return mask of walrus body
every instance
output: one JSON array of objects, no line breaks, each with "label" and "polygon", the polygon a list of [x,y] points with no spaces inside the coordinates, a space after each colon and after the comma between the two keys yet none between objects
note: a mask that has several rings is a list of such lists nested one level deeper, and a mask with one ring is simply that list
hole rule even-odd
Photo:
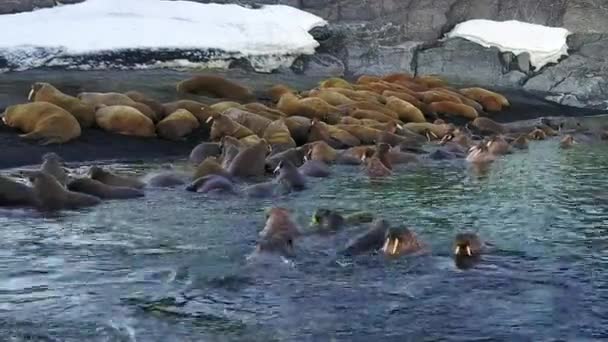
[{"label": "walrus body", "polygon": [[228,168],[230,175],[237,177],[255,177],[264,175],[265,171],[265,162],[266,156],[269,151],[267,142],[263,140],[258,143],[258,144],[241,150],[235,157]]},{"label": "walrus body", "polygon": [[130,106],[120,105],[113,105],[99,108],[96,113],[96,121],[98,126],[107,131],[123,135],[142,137],[156,137],[156,130],[153,121],[138,110]]},{"label": "walrus body", "polygon": [[34,171],[29,174],[29,178],[33,185],[34,192],[39,203],[39,208],[43,210],[51,210],[74,209],[93,206],[101,203],[101,199],[95,196],[71,191],[66,189],[52,176],[42,171]]},{"label": "walrus body", "polygon": [[219,76],[211,75],[198,75],[182,81],[177,84],[176,87],[178,93],[209,94],[215,97],[229,99],[242,102],[246,102],[255,100],[255,97],[250,89],[235,82]]},{"label": "walrus body", "polygon": [[145,196],[144,192],[138,189],[121,186],[111,186],[90,178],[78,178],[70,181],[67,185],[68,190],[75,192],[83,193],[95,196],[102,199],[125,199],[143,197]]},{"label": "walrus body", "polygon": [[22,206],[33,207],[39,204],[33,189],[25,184],[20,183],[10,178],[0,175],[0,207],[7,206]]},{"label": "walrus body", "polygon": [[178,140],[182,139],[201,126],[197,118],[191,113],[185,109],[178,109],[178,110],[170,114],[162,120],[156,125],[156,133],[161,137],[170,140]]},{"label": "walrus body", "polygon": [[10,127],[16,128],[24,132],[20,137],[27,139],[42,140],[41,145],[56,144],[62,144],[81,136],[81,127],[75,117],[64,109],[58,106],[48,102],[33,102],[28,104],[15,105],[7,107],[2,117],[3,122]]},{"label": "walrus body", "polygon": [[49,83],[43,82],[35,82],[32,86],[28,99],[37,102],[47,102],[52,103],[64,109],[75,117],[82,128],[89,128],[95,124],[95,109],[94,105],[88,104],[75,97],[63,93]]},{"label": "walrus body", "polygon": [[50,152],[43,155],[43,162],[41,166],[41,171],[45,172],[53,176],[62,186],[66,185],[68,180],[68,176],[62,164],[62,160],[55,152]]},{"label": "walrus body", "polygon": [[117,175],[98,166],[94,166],[89,169],[89,174],[91,178],[99,181],[107,185],[114,186],[125,187],[129,187],[137,189],[141,189],[145,187],[146,183],[135,178],[122,176]]}]

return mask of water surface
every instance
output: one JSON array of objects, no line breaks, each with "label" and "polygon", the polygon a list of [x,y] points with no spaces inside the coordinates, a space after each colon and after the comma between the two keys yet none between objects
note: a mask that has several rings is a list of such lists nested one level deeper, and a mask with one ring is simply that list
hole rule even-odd
[{"label": "water surface", "polygon": [[[14,341],[435,341],[510,341],[600,340],[608,337],[608,280],[605,271],[608,265],[608,183],[608,147],[604,145],[581,145],[567,151],[557,149],[557,140],[532,143],[529,152],[519,152],[496,162],[487,173],[476,172],[460,162],[439,162],[401,168],[393,179],[372,183],[355,167],[334,167],[334,178],[312,181],[310,190],[270,201],[187,193],[181,189],[148,191],[145,199],[106,202],[92,209],[43,216],[27,211],[0,211],[0,339]],[[364,227],[356,227],[331,237],[312,236],[297,241],[297,256],[290,265],[271,258],[266,263],[246,261],[264,224],[264,210],[275,204],[292,208],[299,224],[306,227],[314,210],[320,206],[345,210],[366,210],[413,229],[431,248],[432,254],[391,260],[372,254],[349,259],[336,257],[335,252]],[[450,244],[455,233],[473,230],[494,246],[477,267],[465,271],[455,268],[450,257]],[[155,165],[119,165],[136,173]]]}]

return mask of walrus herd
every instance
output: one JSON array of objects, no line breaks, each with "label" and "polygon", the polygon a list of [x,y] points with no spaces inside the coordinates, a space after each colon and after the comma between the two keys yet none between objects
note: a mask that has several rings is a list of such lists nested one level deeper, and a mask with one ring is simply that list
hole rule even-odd
[{"label": "walrus herd", "polygon": [[[355,165],[370,179],[387,178],[399,172],[397,165],[409,165],[444,159],[459,160],[477,166],[490,165],[502,156],[526,150],[531,142],[561,136],[559,147],[566,150],[578,143],[578,138],[604,140],[608,137],[605,127],[594,130],[575,128],[571,130],[542,120],[532,125],[516,126],[501,124],[491,119],[491,114],[511,106],[506,96],[478,87],[456,89],[437,76],[414,76],[402,73],[381,76],[362,75],[354,83],[335,77],[320,82],[316,88],[299,92],[284,84],[273,85],[261,99],[245,86],[218,76],[200,75],[177,83],[177,93],[205,94],[220,98],[219,102],[209,104],[188,100],[160,103],[137,91],[122,93],[81,93],[76,96],[66,95],[49,83],[39,82],[32,85],[28,103],[7,107],[2,117],[4,123],[23,132],[22,138],[39,140],[43,144],[68,143],[82,134],[82,129],[97,128],[111,132],[148,138],[179,140],[198,130],[208,130],[210,141],[201,142],[189,155],[192,170],[179,172],[171,169],[139,178],[117,174],[106,168],[92,165],[85,177],[72,175],[56,152],[45,154],[39,170],[23,172],[30,185],[7,176],[0,176],[0,206],[33,207],[43,211],[82,208],[96,205],[105,200],[143,197],[148,187],[182,187],[187,191],[263,198],[273,197],[308,190],[310,178],[332,177],[332,164]],[[389,258],[423,252],[428,249],[410,228],[403,226],[394,227],[384,219],[368,215],[343,215],[330,209],[320,209],[313,215],[314,229],[307,233],[330,234],[348,225],[370,224],[367,232],[354,238],[341,252],[345,255],[379,251]],[[295,240],[306,233],[297,228],[288,208],[274,207],[269,212],[255,251],[293,256]],[[452,249],[458,266],[464,266],[478,260],[484,245],[477,235],[469,232],[456,235]]]}]

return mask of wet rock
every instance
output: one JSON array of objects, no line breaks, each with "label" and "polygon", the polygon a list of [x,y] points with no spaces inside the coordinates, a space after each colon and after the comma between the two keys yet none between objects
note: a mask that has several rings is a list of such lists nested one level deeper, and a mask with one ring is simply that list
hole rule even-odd
[{"label": "wet rock", "polygon": [[422,42],[405,42],[405,43],[392,46],[388,46],[376,45],[368,47],[359,45],[348,47],[348,61],[349,71],[354,74],[384,74],[398,72],[402,72],[415,73],[415,64],[414,62],[417,50],[422,44]]},{"label": "wet rock", "polygon": [[335,76],[339,77],[344,75],[345,69],[344,65],[341,60],[329,54],[320,53],[310,56],[309,55],[301,56],[295,60],[290,69],[296,74],[301,75],[326,77],[331,76]]},{"label": "wet rock", "polygon": [[499,50],[495,48],[487,48],[472,42],[458,38],[448,40],[439,46],[419,51],[417,55],[417,74],[439,74],[445,79],[452,83],[461,84],[476,84],[484,86],[507,87],[518,88],[526,78],[525,74],[519,71],[506,71]]}]

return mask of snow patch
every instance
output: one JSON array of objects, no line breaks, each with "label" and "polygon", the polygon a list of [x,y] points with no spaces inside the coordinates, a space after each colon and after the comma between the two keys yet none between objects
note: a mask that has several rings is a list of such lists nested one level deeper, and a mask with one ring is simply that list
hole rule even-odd
[{"label": "snow patch", "polygon": [[[90,67],[114,65],[168,65],[173,60],[185,60],[198,66],[228,64],[234,59],[247,58],[256,71],[269,72],[282,66],[289,66],[301,54],[313,54],[318,44],[308,32],[315,27],[327,25],[326,21],[319,17],[292,7],[283,5],[267,5],[255,10],[231,4],[204,4],[186,1],[142,0],[88,0],[82,3],[8,15],[0,15],[0,32],[12,32],[0,36],[0,61],[5,58],[10,69],[21,70],[45,66],[55,66]],[[131,61],[130,54],[136,54],[135,61]]]},{"label": "snow patch", "polygon": [[526,52],[530,54],[530,61],[534,70],[538,70],[548,63],[556,63],[562,56],[567,55],[568,48],[566,39],[570,32],[564,28],[551,27],[523,22],[514,20],[504,21],[496,21],[481,19],[476,19],[457,24],[451,32],[447,33],[448,38],[460,37],[469,40],[485,47],[496,47],[502,52],[511,52],[517,55]]}]

